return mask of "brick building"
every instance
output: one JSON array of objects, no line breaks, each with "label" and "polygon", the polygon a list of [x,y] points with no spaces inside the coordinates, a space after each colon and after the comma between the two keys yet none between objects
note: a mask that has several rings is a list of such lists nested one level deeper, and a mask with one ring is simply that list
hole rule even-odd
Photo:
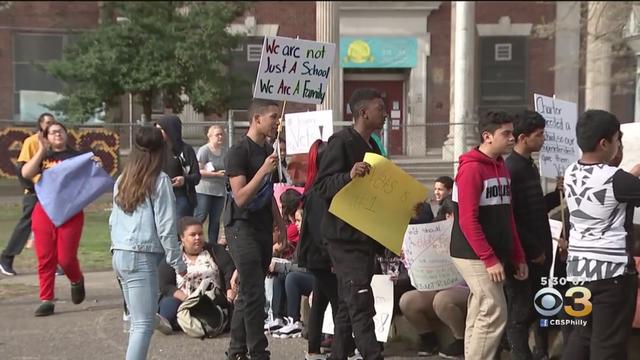
[{"label": "brick building", "polygon": [[[452,3],[436,1],[396,2],[344,2],[336,2],[339,16],[339,70],[339,108],[345,121],[350,118],[346,103],[353,90],[361,86],[372,86],[384,91],[390,116],[390,154],[420,157],[429,155],[444,156],[443,145],[451,142],[450,126],[452,49]],[[511,110],[532,105],[533,92],[577,102],[582,110],[585,102],[584,58],[579,55],[585,44],[585,30],[579,18],[587,2],[537,2],[477,2],[476,7],[476,32],[474,78],[469,80],[473,85],[476,113],[492,108]],[[0,12],[0,104],[0,120],[33,121],[33,114],[39,111],[38,103],[55,97],[60,84],[37,69],[31,62],[42,62],[61,57],[63,46],[73,41],[75,34],[98,26],[99,2],[11,2],[10,6]],[[254,79],[258,67],[262,40],[266,34],[313,40],[317,39],[319,12],[325,10],[315,2],[292,2],[260,1],[232,26],[232,30],[248,32],[247,41],[234,51],[233,71]],[[625,122],[632,121],[634,108],[633,94],[613,90],[610,96],[611,109]],[[555,21],[561,12],[563,25],[577,18],[579,26],[546,34],[542,31]],[[242,111],[251,96],[251,86],[239,90],[231,108]],[[123,99],[122,110],[114,112],[116,121],[126,122],[129,118],[128,99]],[[635,59],[622,58],[613,64],[614,69],[633,67]],[[302,104],[287,104],[287,112],[303,111],[315,107]],[[187,122],[204,118],[186,109],[183,118]],[[133,118],[139,118],[141,109],[134,108]],[[154,110],[161,114],[164,110],[160,107]],[[566,62],[573,66],[557,66]],[[370,57],[360,59],[363,53]]]}]

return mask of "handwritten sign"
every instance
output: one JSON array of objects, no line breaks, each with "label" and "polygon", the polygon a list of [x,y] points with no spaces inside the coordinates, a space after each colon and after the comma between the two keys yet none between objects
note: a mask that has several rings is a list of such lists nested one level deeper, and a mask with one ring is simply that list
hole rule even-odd
[{"label": "handwritten sign", "polygon": [[426,224],[409,225],[404,237],[403,247],[405,259],[412,285],[418,290],[426,291],[446,289],[463,281],[462,277],[454,266],[449,254],[449,250],[453,219]]},{"label": "handwritten sign", "polygon": [[404,235],[416,204],[424,201],[427,195],[427,189],[419,182],[389,160],[374,153],[366,153],[363,161],[371,165],[371,172],[364,177],[357,177],[352,180],[334,196],[329,209],[331,213],[365,234],[369,236],[399,256]]},{"label": "handwritten sign", "polygon": [[285,100],[303,103],[322,104],[326,95],[328,79],[335,56],[335,44],[279,37],[266,36],[264,40],[261,58],[253,95],[258,98],[277,100]]},{"label": "handwritten sign", "polygon": [[282,214],[282,209],[281,204],[280,197],[286,190],[291,189],[297,191],[301,196],[304,192],[304,188],[285,184],[286,183],[276,183],[273,185],[274,189],[274,197],[275,197],[278,208]]},{"label": "handwritten sign", "polygon": [[[376,314],[373,319],[374,320],[376,337],[379,342],[387,342],[392,320],[394,299],[393,283],[388,275],[374,275],[371,282],[374,299],[374,305]],[[328,305],[324,315],[322,332],[328,334],[334,334],[334,326],[331,305]]]},{"label": "handwritten sign", "polygon": [[534,94],[534,102],[535,110],[545,118],[546,124],[544,133],[545,137],[545,141],[540,153],[540,169],[542,177],[555,178],[559,176],[563,176],[568,165],[578,160],[580,154],[580,150],[577,144],[575,130],[578,116],[577,111],[577,104],[537,94]]},{"label": "handwritten sign", "polygon": [[311,146],[317,139],[321,139],[326,142],[333,133],[332,110],[323,110],[310,112],[292,113],[285,115],[286,149],[286,154],[299,154],[308,153]]}]

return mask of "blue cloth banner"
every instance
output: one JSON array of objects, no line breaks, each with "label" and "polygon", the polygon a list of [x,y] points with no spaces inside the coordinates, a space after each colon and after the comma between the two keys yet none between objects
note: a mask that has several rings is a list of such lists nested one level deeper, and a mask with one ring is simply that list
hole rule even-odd
[{"label": "blue cloth banner", "polygon": [[113,189],[114,183],[113,178],[102,168],[97,165],[91,158],[95,155],[90,152],[66,160],[43,172],[40,180],[35,185],[37,197],[42,207],[56,227],[60,226],[103,194]]},{"label": "blue cloth banner", "polygon": [[359,37],[347,36],[343,36],[340,40],[340,65],[344,68],[412,68],[417,66],[417,38],[413,37],[381,37],[363,36]]}]

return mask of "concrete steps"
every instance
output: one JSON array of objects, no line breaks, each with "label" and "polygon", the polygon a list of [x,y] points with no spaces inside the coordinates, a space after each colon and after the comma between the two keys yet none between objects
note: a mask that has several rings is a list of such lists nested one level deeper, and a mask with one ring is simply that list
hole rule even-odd
[{"label": "concrete steps", "polygon": [[407,157],[405,156],[391,157],[391,160],[405,171],[429,188],[431,188],[435,179],[440,176],[453,176],[453,163],[448,161],[443,161],[441,155],[435,154],[428,154],[427,156],[418,158]]}]

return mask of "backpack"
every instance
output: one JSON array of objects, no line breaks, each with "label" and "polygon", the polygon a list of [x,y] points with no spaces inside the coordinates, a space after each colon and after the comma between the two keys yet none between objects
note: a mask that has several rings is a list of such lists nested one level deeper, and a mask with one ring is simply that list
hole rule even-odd
[{"label": "backpack", "polygon": [[213,288],[213,283],[208,279],[202,281],[199,287],[186,299],[182,303],[178,309],[177,320],[181,328],[188,336],[202,339],[207,338],[214,338],[221,334],[226,328],[229,322],[229,315],[225,297],[219,288]]}]

